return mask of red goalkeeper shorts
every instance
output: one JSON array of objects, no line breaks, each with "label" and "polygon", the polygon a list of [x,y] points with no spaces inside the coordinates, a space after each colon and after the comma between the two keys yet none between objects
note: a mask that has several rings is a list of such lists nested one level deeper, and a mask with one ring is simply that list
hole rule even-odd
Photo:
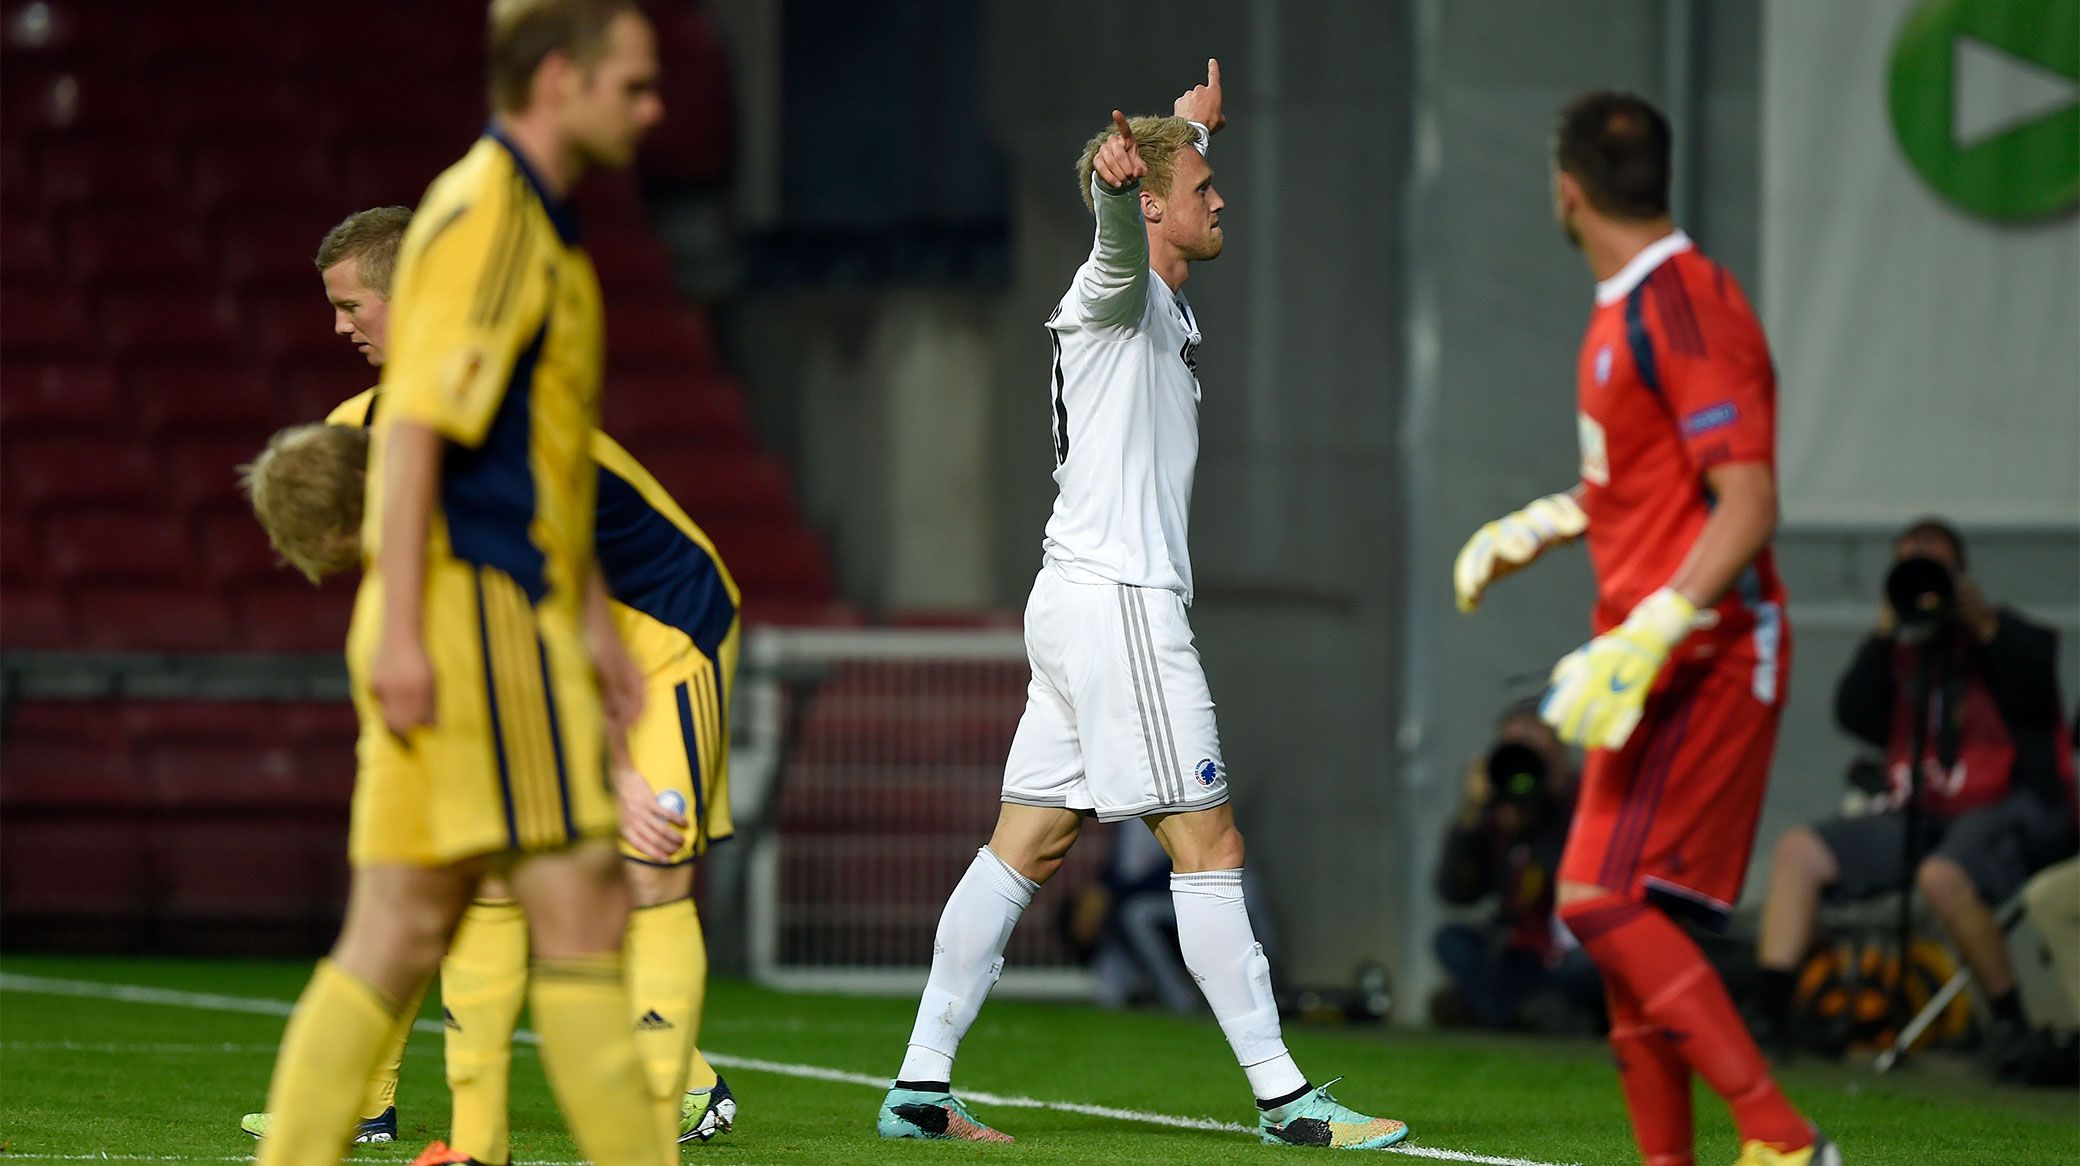
[{"label": "red goalkeeper shorts", "polygon": [[1771,661],[1775,684],[1759,683],[1754,659],[1724,658],[1679,664],[1648,700],[1642,721],[1621,750],[1591,750],[1586,760],[1581,793],[1559,871],[1559,880],[1597,885],[1627,897],[1652,898],[1709,926],[1721,927],[1740,895],[1766,789],[1788,671],[1788,650]]}]

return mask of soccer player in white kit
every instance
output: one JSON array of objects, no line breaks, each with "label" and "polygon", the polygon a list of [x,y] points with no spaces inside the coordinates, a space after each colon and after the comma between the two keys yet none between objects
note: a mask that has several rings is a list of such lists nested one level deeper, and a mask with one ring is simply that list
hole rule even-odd
[{"label": "soccer player in white kit", "polygon": [[1037,888],[1057,871],[1086,818],[1144,820],[1173,861],[1172,890],[1184,963],[1201,986],[1258,1099],[1260,1137],[1267,1143],[1373,1150],[1406,1138],[1403,1122],[1357,1114],[1308,1081],[1284,1046],[1267,963],[1247,918],[1242,889],[1243,840],[1234,823],[1211,699],[1186,615],[1193,589],[1185,531],[1198,449],[1197,320],[1180,291],[1191,264],[1221,252],[1220,200],[1205,155],[1209,136],[1224,124],[1218,63],[1209,59],[1207,81],[1178,98],[1172,118],[1111,116],[1114,124],[1087,144],[1078,167],[1084,198],[1098,220],[1093,250],[1047,323],[1054,349],[1050,385],[1058,497],[1046,530],[1044,561],[1027,603],[1025,633],[1032,672],[1028,701],[1008,757],[998,826],[946,903],[936,934],[933,962],[904,1062],[877,1115],[882,1137],[1007,1142],[1012,1138],[982,1123],[949,1089],[954,1054],[1001,971],[1007,938]]}]

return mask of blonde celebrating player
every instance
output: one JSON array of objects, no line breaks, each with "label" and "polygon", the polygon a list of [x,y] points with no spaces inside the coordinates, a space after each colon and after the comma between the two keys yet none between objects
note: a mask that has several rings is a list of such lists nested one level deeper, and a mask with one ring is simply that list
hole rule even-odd
[{"label": "blonde celebrating player", "polygon": [[1007,758],[998,825],[945,905],[931,967],[903,1064],[876,1117],[882,1137],[1007,1142],[1010,1137],[983,1124],[949,1088],[954,1054],[999,974],[1009,934],[1040,884],[1056,873],[1087,815],[1109,821],[1142,818],[1171,857],[1179,943],[1257,1098],[1260,1138],[1267,1143],[1372,1150],[1404,1139],[1404,1124],[1351,1111],[1303,1076],[1283,1042],[1268,966],[1245,910],[1242,887],[1243,840],[1235,825],[1209,693],[1186,614],[1193,593],[1185,525],[1198,451],[1197,321],[1181,290],[1192,264],[1221,254],[1223,207],[1205,153],[1210,135],[1224,124],[1219,64],[1209,59],[1206,81],[1177,99],[1172,117],[1129,118],[1115,109],[1110,126],[1087,145],[1079,164],[1080,192],[1097,219],[1094,248],[1047,323],[1054,350],[1051,384],[1057,497],[1024,621],[1033,674],[1026,708]]}]

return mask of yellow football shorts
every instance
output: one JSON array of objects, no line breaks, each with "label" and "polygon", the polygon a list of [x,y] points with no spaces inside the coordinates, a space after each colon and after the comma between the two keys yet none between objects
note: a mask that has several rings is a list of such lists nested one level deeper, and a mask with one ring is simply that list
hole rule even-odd
[{"label": "yellow football shorts", "polygon": [[581,839],[610,836],[617,830],[616,808],[608,785],[603,719],[595,674],[584,646],[577,603],[553,597],[536,607],[510,575],[434,554],[427,564],[424,634],[435,683],[436,723],[399,738],[387,728],[367,682],[381,622],[381,582],[373,572],[366,576],[357,600],[348,647],[349,669],[361,725],[349,855],[355,865],[394,863],[436,867],[483,854],[556,850]]},{"label": "yellow football shorts", "polygon": [[650,675],[644,711],[629,733],[630,757],[655,792],[660,802],[689,819],[686,841],[668,863],[658,864],[623,843],[622,856],[649,865],[679,866],[702,855],[710,844],[733,836],[728,783],[729,747],[728,709],[733,680],[737,638],[734,629],[715,661],[689,648],[678,664]]}]

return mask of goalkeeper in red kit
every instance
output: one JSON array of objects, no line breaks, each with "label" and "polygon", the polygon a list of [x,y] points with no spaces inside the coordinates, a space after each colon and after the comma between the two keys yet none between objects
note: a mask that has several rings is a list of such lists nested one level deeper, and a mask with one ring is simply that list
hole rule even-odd
[{"label": "goalkeeper in red kit", "polygon": [[1603,974],[1623,1092],[1646,1166],[1693,1164],[1692,1075],[1699,1075],[1730,1107],[1742,1144],[1737,1166],[1838,1166],[1842,1155],[1784,1098],[1718,977],[1680,921],[1722,927],[1740,891],[1763,799],[1788,676],[1790,636],[1770,545],[1776,524],[1774,373],[1764,334],[1739,285],[1674,227],[1668,209],[1670,135],[1666,119],[1639,97],[1593,92],[1571,102],[1560,116],[1553,163],[1556,215],[1599,283],[1576,370],[1581,482],[1480,529],[1461,551],[1453,573],[1460,609],[1471,612],[1489,585],[1557,544],[1585,537],[1597,579],[1594,638],[1556,665],[1540,713],[1565,739],[1588,750],[1578,809],[1559,868],[1558,911]]}]

